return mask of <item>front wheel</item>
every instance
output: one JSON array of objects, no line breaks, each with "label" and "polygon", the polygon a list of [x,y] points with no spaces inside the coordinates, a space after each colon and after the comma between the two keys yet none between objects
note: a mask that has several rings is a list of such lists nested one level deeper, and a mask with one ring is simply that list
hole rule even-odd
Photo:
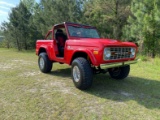
[{"label": "front wheel", "polygon": [[47,54],[44,52],[42,53],[40,53],[38,61],[39,69],[40,67],[41,72],[46,73],[50,72],[52,68],[52,63],[49,59]]},{"label": "front wheel", "polygon": [[130,66],[128,65],[126,66],[114,68],[110,68],[109,71],[110,76],[114,79],[121,80],[127,77],[130,71]]},{"label": "front wheel", "polygon": [[75,86],[79,89],[84,90],[89,88],[90,87],[91,87],[93,79],[93,72],[89,63],[85,58],[79,57],[80,58],[76,58],[72,63],[72,78]]}]

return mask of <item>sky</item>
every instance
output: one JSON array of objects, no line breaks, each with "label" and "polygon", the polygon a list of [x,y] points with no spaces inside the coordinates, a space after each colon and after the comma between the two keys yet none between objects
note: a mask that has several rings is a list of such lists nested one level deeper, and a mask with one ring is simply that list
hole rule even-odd
[{"label": "sky", "polygon": [[[8,15],[11,11],[11,7],[12,8],[19,4],[20,0],[0,0],[0,26],[3,21],[8,21]],[[35,0],[38,1],[40,0]]]}]

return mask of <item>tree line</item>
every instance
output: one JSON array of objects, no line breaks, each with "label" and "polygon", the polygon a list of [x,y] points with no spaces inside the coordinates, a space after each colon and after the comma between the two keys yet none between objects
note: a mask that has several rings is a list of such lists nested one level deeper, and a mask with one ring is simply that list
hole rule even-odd
[{"label": "tree line", "polygon": [[160,0],[145,0],[141,1],[137,0],[46,0],[41,0],[40,3],[36,3],[35,0],[21,0],[19,4],[16,7],[12,8],[9,14],[9,22],[3,22],[1,26],[1,31],[4,37],[4,41],[3,42],[4,46],[9,48],[14,47],[20,50],[24,49],[26,50],[35,48],[35,44],[37,39],[43,39],[48,30],[51,29],[54,24],[61,23],[65,21],[70,22],[74,22],[78,23],[87,24],[97,27],[98,30],[101,37],[105,37],[113,39],[119,39],[123,41],[130,41],[135,42],[139,44],[139,48],[141,53],[153,57],[153,58],[160,53],[160,47],[159,49],[160,41]]}]

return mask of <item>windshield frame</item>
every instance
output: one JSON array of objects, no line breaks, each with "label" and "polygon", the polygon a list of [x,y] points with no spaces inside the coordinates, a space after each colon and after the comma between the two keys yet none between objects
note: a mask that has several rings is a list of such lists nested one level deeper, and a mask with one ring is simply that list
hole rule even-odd
[{"label": "windshield frame", "polygon": [[[88,25],[74,24],[68,24],[66,25],[69,38],[86,38],[99,39],[100,37],[100,36],[96,28],[97,27],[88,26]],[[93,37],[81,36],[75,36],[71,35],[69,28],[70,27],[72,27],[84,29],[91,29],[95,30],[95,31],[97,35],[97,37]]]}]

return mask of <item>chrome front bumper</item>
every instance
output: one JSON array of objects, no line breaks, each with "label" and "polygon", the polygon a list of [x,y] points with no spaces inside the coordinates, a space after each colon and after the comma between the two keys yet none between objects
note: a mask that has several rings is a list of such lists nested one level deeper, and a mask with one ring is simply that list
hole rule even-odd
[{"label": "chrome front bumper", "polygon": [[130,61],[120,62],[107,64],[102,64],[99,66],[103,69],[113,68],[118,67],[124,66],[137,63],[137,60],[132,60],[134,61]]}]

